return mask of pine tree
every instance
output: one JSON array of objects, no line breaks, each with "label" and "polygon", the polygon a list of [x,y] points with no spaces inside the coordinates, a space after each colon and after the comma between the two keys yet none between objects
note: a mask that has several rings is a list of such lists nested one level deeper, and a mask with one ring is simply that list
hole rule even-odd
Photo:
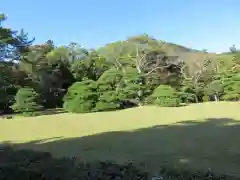
[{"label": "pine tree", "polygon": [[23,113],[23,115],[37,115],[39,110],[43,109],[39,102],[39,96],[37,92],[32,88],[31,88],[25,87],[27,88],[20,88],[17,93],[15,97],[15,102],[12,106],[13,111],[19,113]]}]

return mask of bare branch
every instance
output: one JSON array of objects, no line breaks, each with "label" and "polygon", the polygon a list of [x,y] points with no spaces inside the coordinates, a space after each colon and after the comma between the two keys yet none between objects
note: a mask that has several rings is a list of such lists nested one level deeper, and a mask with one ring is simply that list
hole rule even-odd
[{"label": "bare branch", "polygon": [[140,67],[142,68],[148,64],[148,62],[145,57],[146,57],[147,54],[144,54],[140,59],[141,65],[139,62]]},{"label": "bare branch", "polygon": [[135,59],[135,63],[138,73],[141,73],[142,72],[142,68],[144,68],[144,64],[146,61],[145,56],[146,58],[146,54],[144,54],[140,57],[138,45],[136,45],[136,57],[133,59]]},{"label": "bare branch", "polygon": [[154,71],[158,69],[162,69],[170,67],[170,65],[165,65],[167,66],[158,66],[149,71],[147,74],[144,75],[147,76],[154,72]]},{"label": "bare branch", "polygon": [[116,66],[118,70],[120,67],[122,71],[124,74],[126,71],[124,67],[116,57],[115,61],[117,64]]},{"label": "bare branch", "polygon": [[139,52],[138,45],[136,45],[136,56],[138,57],[139,56]]},{"label": "bare branch", "polygon": [[186,71],[184,71],[187,66],[187,64],[183,65],[185,63],[183,61],[179,62],[182,63],[178,66],[180,71],[180,72],[182,75],[184,79],[189,80],[191,79],[192,81],[193,77],[194,76],[188,77],[187,77],[186,73],[184,72]]},{"label": "bare branch", "polygon": [[233,66],[232,69],[233,70],[238,69],[236,68],[240,68],[240,65],[237,64]]}]

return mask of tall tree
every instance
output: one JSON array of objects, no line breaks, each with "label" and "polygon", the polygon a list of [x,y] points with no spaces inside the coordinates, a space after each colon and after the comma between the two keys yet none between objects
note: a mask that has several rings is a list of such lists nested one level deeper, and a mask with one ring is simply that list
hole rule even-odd
[{"label": "tall tree", "polygon": [[30,40],[28,38],[28,33],[24,32],[23,28],[22,30],[21,28],[20,32],[12,30],[13,29],[3,27],[3,23],[7,18],[4,14],[0,14],[0,60],[19,60],[28,52],[29,48],[29,47],[33,42],[35,40],[34,38]]}]

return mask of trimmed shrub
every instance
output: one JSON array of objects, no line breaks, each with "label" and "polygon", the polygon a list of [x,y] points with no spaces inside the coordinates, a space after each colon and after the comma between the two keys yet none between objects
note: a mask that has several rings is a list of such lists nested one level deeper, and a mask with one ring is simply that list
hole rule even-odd
[{"label": "trimmed shrub", "polygon": [[230,101],[239,101],[240,99],[240,75],[233,75],[229,78],[225,78],[224,81],[224,91],[223,100]]},{"label": "trimmed shrub", "polygon": [[240,93],[231,92],[227,92],[230,94],[227,94],[223,95],[223,100],[228,101],[239,101],[240,97]]},{"label": "trimmed shrub", "polygon": [[196,101],[196,95],[192,93],[181,92],[177,92],[178,98],[180,99],[181,103],[195,103]]},{"label": "trimmed shrub", "polygon": [[222,82],[219,80],[215,80],[213,81],[206,87],[205,91],[205,95],[207,95],[211,98],[209,99],[212,99],[216,101],[220,100],[222,95],[223,95],[224,91],[224,88]]},{"label": "trimmed shrub", "polygon": [[69,112],[80,113],[82,113],[91,112],[94,107],[97,100],[96,83],[95,81],[89,80],[84,80],[86,81],[78,82],[74,83],[73,85],[69,87],[68,91],[64,97],[64,101],[63,108]]},{"label": "trimmed shrub", "polygon": [[105,85],[107,86],[108,90],[114,90],[120,86],[122,78],[122,74],[117,69],[113,68],[113,69],[106,70],[100,77],[97,82],[98,84]]},{"label": "trimmed shrub", "polygon": [[97,85],[98,101],[94,110],[95,111],[109,111],[116,110],[121,108],[121,103],[124,98],[124,94],[122,92],[122,81],[121,83],[122,78],[122,74],[116,69],[110,69],[106,71],[105,71],[99,79],[98,78]]},{"label": "trimmed shrub", "polygon": [[17,93],[15,97],[15,103],[11,106],[14,111],[14,112],[21,113],[24,115],[28,116],[37,115],[39,114],[39,110],[43,109],[43,106],[40,104],[39,95],[33,88],[24,87],[26,88],[20,88]]},{"label": "trimmed shrub", "polygon": [[153,93],[149,98],[150,98],[150,102],[154,103],[153,104],[165,107],[172,107],[179,106],[180,102],[180,100],[177,93],[174,88],[170,87],[172,86],[164,85],[160,85],[155,89]]},{"label": "trimmed shrub", "polygon": [[96,104],[95,111],[109,111],[116,110],[121,108],[121,102],[123,101],[124,97],[122,95],[115,91],[107,91],[102,93],[100,94],[102,95],[100,95],[97,103]]},{"label": "trimmed shrub", "polygon": [[145,77],[141,75],[137,72],[136,68],[132,68],[128,67],[127,69],[126,67],[126,71],[123,75],[122,82],[122,87],[121,91],[124,96],[126,100],[129,99],[137,99],[139,102],[143,100],[147,93],[149,96],[149,90],[146,85],[145,82]]}]

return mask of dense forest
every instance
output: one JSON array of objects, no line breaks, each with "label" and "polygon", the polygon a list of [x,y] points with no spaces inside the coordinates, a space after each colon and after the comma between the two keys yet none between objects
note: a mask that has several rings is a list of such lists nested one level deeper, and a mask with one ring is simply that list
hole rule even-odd
[{"label": "dense forest", "polygon": [[48,40],[43,44],[34,44],[34,39],[29,38],[27,33],[23,29],[18,31],[12,29],[4,26],[4,21],[7,21],[6,17],[3,13],[0,17],[0,46],[1,50],[0,57],[0,113],[13,113],[13,112],[33,115],[37,112],[45,109],[58,108],[62,108],[69,112],[81,113],[99,111],[107,111],[145,105],[174,106],[182,106],[191,103],[197,103],[209,101],[240,101],[240,52],[233,45],[229,50],[229,52],[220,54],[209,53],[205,50],[203,51],[191,49],[178,45],[158,40],[146,34],[129,37],[124,40],[111,43],[97,49],[87,49],[82,47],[80,43],[71,42],[66,46],[56,46],[52,40]]}]

